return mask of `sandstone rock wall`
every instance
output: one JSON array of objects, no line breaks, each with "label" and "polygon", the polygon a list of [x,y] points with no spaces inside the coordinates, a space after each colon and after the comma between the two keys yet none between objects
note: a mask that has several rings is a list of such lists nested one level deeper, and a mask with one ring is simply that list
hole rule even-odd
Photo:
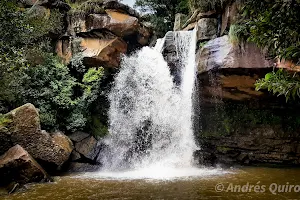
[{"label": "sandstone rock wall", "polygon": [[118,68],[121,56],[149,44],[152,33],[150,28],[147,27],[141,22],[139,14],[131,8],[117,1],[102,1],[94,2],[84,1],[79,8],[73,8],[68,12],[66,32],[57,43],[56,52],[68,63],[79,54],[83,59],[85,65],[95,67],[102,66],[108,68]]}]

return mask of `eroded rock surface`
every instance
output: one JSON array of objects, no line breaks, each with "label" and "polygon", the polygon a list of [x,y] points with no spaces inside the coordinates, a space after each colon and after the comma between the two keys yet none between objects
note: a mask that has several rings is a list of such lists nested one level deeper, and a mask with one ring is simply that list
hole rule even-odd
[{"label": "eroded rock surface", "polygon": [[41,130],[39,115],[38,110],[31,104],[26,104],[6,114],[5,117],[10,121],[0,128],[0,140],[5,145],[0,145],[0,153],[4,153],[6,151],[10,148],[18,144],[22,146],[30,155],[43,165],[53,168],[57,168],[62,166],[68,159],[73,149],[72,143],[67,136],[62,133],[58,133],[50,134],[45,131]]},{"label": "eroded rock surface", "polygon": [[20,145],[16,145],[8,150],[7,152],[0,157],[0,186],[5,186],[13,182],[16,183],[23,184],[35,182],[45,182],[52,181],[51,177],[47,174],[39,164],[29,155],[27,151],[23,149]]}]

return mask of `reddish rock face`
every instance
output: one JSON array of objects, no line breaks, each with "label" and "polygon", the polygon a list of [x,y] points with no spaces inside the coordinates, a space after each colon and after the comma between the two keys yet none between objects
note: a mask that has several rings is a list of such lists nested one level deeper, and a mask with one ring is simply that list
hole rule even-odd
[{"label": "reddish rock face", "polygon": [[265,58],[264,53],[257,47],[253,44],[246,44],[241,47],[233,45],[230,41],[229,37],[227,35],[214,39],[207,42],[197,53],[197,57],[198,69],[199,73],[205,72],[214,69],[224,69],[241,68],[250,69],[267,68],[272,67],[273,63]]},{"label": "reddish rock face", "polygon": [[8,150],[7,152],[0,157],[0,185],[5,186],[13,182],[23,184],[34,182],[39,182],[43,181],[44,182],[51,181],[50,177],[36,161],[29,155],[27,151],[23,149],[20,145],[16,145]]},{"label": "reddish rock face", "polygon": [[81,41],[81,46],[84,50],[83,52],[84,60],[85,64],[89,66],[103,66],[115,68],[119,66],[120,60],[121,55],[126,53],[127,51],[127,45],[122,39],[118,38],[107,40],[101,40],[94,38],[86,38]]},{"label": "reddish rock face", "polygon": [[[84,64],[90,67],[97,67],[101,66],[105,68],[115,68],[119,66],[121,54],[131,53],[128,52],[149,44],[151,34],[151,30],[142,24],[136,11],[125,5],[116,1],[108,1],[106,2],[99,2],[98,7],[102,9],[98,11],[81,11],[78,13],[74,12],[68,16],[68,22],[67,33],[57,42],[56,51],[60,57],[64,59],[67,65],[78,52],[82,53]],[[84,4],[89,4],[87,0]]]},{"label": "reddish rock face", "polygon": [[139,31],[139,22],[137,18],[123,13],[119,13],[118,11],[114,10],[106,10],[106,14],[92,14],[88,15],[86,21],[87,31],[90,31],[94,29],[106,29],[110,31],[117,36],[122,38],[135,33]]}]

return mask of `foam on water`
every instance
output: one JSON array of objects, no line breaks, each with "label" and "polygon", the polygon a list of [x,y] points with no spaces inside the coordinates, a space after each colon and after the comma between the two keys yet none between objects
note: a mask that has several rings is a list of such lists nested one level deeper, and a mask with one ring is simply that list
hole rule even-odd
[{"label": "foam on water", "polygon": [[144,168],[126,171],[103,171],[95,173],[94,172],[90,173],[81,174],[78,178],[89,178],[107,180],[139,180],[162,181],[172,181],[180,179],[180,180],[184,179],[187,180],[198,178],[204,178],[222,175],[230,173],[219,168],[200,168],[192,167],[174,168],[166,167],[158,164],[156,165],[152,165]]}]

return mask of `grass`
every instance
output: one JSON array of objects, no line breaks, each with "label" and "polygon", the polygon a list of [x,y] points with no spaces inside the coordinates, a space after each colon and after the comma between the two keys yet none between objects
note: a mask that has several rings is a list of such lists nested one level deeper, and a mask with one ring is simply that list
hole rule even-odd
[{"label": "grass", "polygon": [[246,40],[247,42],[247,36],[248,32],[247,31],[247,27],[243,25],[235,24],[234,24],[230,26],[230,29],[228,34],[229,36],[230,42],[234,45],[243,44]]},{"label": "grass", "polygon": [[93,13],[96,14],[101,14],[105,13],[105,11],[103,7],[104,0],[89,0],[82,3],[73,3],[69,1],[71,0],[67,0],[67,3],[71,6],[71,10],[69,12],[70,15],[78,15],[82,16]]}]

